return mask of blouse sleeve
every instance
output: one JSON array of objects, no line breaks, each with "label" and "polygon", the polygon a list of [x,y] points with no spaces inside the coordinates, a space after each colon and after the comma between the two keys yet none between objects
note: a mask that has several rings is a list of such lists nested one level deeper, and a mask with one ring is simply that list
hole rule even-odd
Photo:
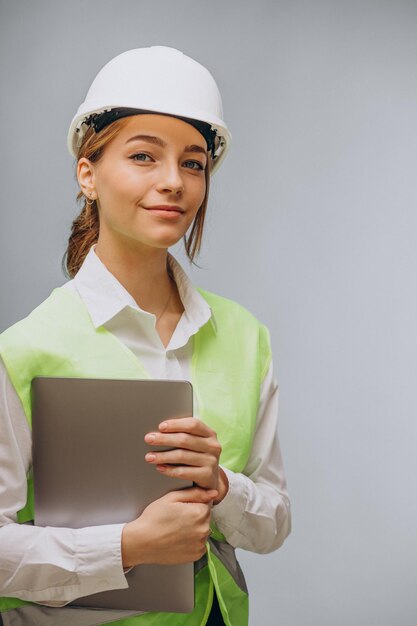
[{"label": "blouse sleeve", "polygon": [[123,570],[121,554],[121,535],[124,524],[107,525],[77,529],[47,527],[43,528],[17,522],[17,512],[25,506],[27,494],[26,476],[31,464],[31,433],[19,398],[8,376],[5,366],[0,358],[0,580],[0,596],[16,598],[50,606],[62,606],[79,597],[106,590],[127,588],[128,584]]},{"label": "blouse sleeve", "polygon": [[223,467],[229,481],[229,489],[224,499],[212,509],[213,520],[226,539],[232,546],[259,553],[269,553],[279,548],[291,531],[291,519],[290,504],[277,430],[279,388],[273,373],[273,365],[272,360],[262,384],[255,432],[253,444],[248,462],[242,473],[235,473]]}]

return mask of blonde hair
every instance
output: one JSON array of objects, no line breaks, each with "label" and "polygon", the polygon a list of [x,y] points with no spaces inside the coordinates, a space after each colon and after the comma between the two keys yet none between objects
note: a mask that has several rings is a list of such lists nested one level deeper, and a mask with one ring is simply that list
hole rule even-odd
[{"label": "blonde hair", "polygon": [[[86,198],[80,189],[75,200],[78,202],[84,199],[84,203],[81,212],[73,221],[66,251],[62,260],[62,268],[66,277],[73,278],[80,268],[91,246],[97,242],[99,234],[99,215],[96,201],[90,205],[86,203]],[[105,146],[113,139],[126,124],[129,118],[124,117],[113,122],[97,133],[90,127],[85,135],[77,155],[78,159],[84,157],[96,164],[102,157]],[[186,253],[191,263],[194,263],[194,258],[198,255],[201,248],[204,224],[208,201],[211,161],[209,157],[205,171],[206,190],[203,201],[193,221],[189,238],[184,233],[183,240]]]}]

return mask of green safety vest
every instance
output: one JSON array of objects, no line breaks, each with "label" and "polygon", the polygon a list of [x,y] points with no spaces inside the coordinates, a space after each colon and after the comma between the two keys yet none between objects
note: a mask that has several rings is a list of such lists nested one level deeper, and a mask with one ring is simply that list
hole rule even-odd
[{"label": "green safety vest", "polygon": [[[214,312],[216,328],[210,323],[203,325],[195,335],[191,365],[191,382],[198,401],[200,419],[215,431],[222,447],[220,464],[234,472],[242,472],[248,460],[255,430],[261,385],[271,361],[270,335],[267,327],[256,319],[246,308],[231,300],[197,288]],[[82,300],[77,294],[64,287],[58,287],[25,318],[5,330],[0,336],[0,353],[12,383],[21,400],[29,425],[31,421],[30,385],[34,376],[49,376],[136,379],[152,378],[131,350],[102,326],[96,329]],[[195,609],[190,614],[149,612],[105,623],[112,626],[204,626],[209,613],[215,588],[225,623],[229,626],[245,626],[248,622],[248,597],[246,585],[232,546],[212,523],[213,534],[208,542],[205,564],[195,573]],[[18,514],[18,523],[33,521],[33,483],[29,474],[26,506]],[[18,610],[29,611],[33,603],[14,598],[0,598],[0,612]],[[51,609],[54,613],[63,609]]]}]

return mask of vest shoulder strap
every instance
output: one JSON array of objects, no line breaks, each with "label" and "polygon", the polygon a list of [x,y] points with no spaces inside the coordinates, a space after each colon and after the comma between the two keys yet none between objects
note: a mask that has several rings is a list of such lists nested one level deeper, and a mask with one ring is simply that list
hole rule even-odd
[{"label": "vest shoulder strap", "polygon": [[213,310],[217,329],[221,328],[225,334],[242,332],[245,336],[247,341],[249,333],[255,334],[258,338],[259,357],[261,368],[261,383],[267,374],[272,359],[271,338],[269,328],[257,319],[254,314],[241,304],[233,300],[198,287],[196,288]]}]

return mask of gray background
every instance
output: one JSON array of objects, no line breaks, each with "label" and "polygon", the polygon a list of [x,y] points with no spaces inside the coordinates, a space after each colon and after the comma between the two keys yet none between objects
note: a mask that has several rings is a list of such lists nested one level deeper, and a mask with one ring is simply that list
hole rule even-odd
[{"label": "gray background", "polygon": [[293,532],[279,551],[265,557],[238,551],[251,591],[251,624],[269,626],[411,626],[417,623],[416,389],[417,249],[416,173],[417,155],[417,2],[217,1],[11,1],[1,3],[1,227],[0,240],[1,330],[22,317],[65,280],[60,267],[72,219],[76,215],[74,165],[65,147],[69,123],[97,71],[116,54],[131,48],[157,44],[177,47],[206,65],[214,74],[223,96],[225,116],[233,135],[232,150],[214,178],[202,256],[189,273],[197,285],[240,301],[271,328],[276,372],[280,387],[280,437],[292,503]]}]

